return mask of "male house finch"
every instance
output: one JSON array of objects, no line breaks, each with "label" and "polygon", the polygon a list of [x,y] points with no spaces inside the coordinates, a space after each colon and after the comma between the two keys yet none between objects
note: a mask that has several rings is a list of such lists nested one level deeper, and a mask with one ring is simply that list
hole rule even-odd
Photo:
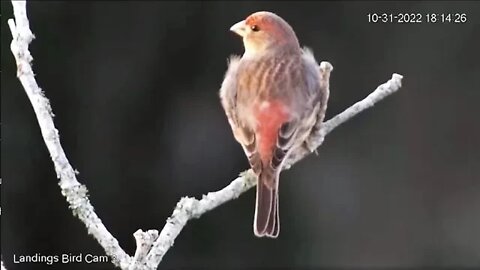
[{"label": "male house finch", "polygon": [[254,234],[258,237],[265,236],[275,238],[279,235],[279,204],[278,200],[279,176],[284,162],[297,147],[310,147],[306,141],[311,132],[320,127],[324,117],[329,93],[320,86],[319,67],[311,51],[307,48],[301,48],[295,33],[288,23],[274,13],[262,11],[254,13],[234,25],[229,29],[242,37],[245,51],[242,57],[230,56],[228,69],[220,90],[220,99],[235,138],[242,146],[252,168],[258,178],[254,227]]}]

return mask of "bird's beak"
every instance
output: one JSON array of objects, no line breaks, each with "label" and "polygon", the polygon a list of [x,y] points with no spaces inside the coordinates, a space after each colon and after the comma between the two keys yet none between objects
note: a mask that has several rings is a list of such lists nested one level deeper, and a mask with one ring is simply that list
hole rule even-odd
[{"label": "bird's beak", "polygon": [[246,25],[245,20],[243,20],[233,25],[229,30],[243,37],[246,33],[247,28]]}]

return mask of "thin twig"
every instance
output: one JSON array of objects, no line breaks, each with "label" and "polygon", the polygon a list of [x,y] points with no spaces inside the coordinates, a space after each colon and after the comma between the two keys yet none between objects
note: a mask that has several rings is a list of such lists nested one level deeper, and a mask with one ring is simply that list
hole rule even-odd
[{"label": "thin twig", "polygon": [[144,232],[139,229],[133,234],[136,240],[136,244],[137,248],[129,269],[145,269],[146,265],[146,261],[145,259],[152,246],[154,241],[158,238],[158,230],[151,230]]}]

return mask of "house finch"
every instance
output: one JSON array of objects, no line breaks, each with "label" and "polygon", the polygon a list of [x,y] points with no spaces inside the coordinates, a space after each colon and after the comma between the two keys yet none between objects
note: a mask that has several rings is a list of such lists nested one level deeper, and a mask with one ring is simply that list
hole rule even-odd
[{"label": "house finch", "polygon": [[310,147],[306,141],[312,131],[319,127],[324,118],[329,92],[320,86],[319,67],[311,51],[307,48],[301,48],[295,33],[288,23],[272,12],[255,12],[229,29],[242,37],[245,51],[242,57],[230,56],[228,69],[220,90],[220,99],[235,138],[242,146],[252,168],[258,178],[254,224],[254,234],[258,237],[265,236],[275,238],[279,235],[279,203],[278,198],[279,183],[278,179],[284,162],[297,147]]}]

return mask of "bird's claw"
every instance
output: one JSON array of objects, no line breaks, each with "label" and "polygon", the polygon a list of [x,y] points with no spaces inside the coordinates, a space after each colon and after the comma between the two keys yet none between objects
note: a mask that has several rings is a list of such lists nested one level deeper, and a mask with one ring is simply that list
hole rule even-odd
[{"label": "bird's claw", "polygon": [[313,142],[311,142],[308,138],[305,142],[305,146],[307,150],[311,153],[315,152],[316,155],[318,155],[318,152]]}]

